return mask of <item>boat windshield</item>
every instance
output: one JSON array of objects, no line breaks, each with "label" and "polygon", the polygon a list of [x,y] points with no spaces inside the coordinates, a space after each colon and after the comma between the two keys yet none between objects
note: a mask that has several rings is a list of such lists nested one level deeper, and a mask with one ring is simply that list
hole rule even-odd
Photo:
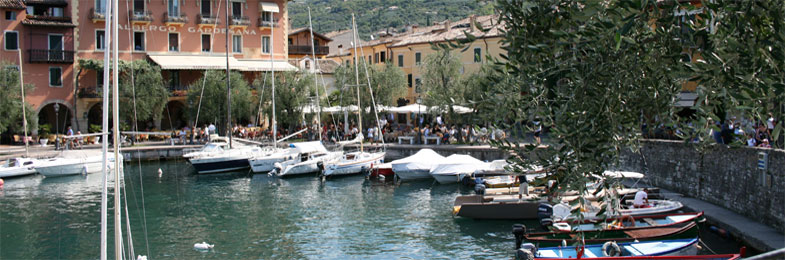
[{"label": "boat windshield", "polygon": [[221,146],[217,144],[207,144],[203,147],[202,152],[222,152],[223,150]]}]

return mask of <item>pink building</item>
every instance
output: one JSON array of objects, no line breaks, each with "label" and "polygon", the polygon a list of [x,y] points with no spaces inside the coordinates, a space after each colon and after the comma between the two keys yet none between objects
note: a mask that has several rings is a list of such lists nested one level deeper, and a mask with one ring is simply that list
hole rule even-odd
[{"label": "pink building", "polygon": [[[259,74],[272,69],[278,71],[297,69],[287,63],[288,14],[286,10],[288,0],[119,0],[119,40],[120,58],[127,61],[146,59],[161,66],[164,79],[169,82],[170,97],[161,122],[147,122],[159,128],[181,127],[187,124],[183,114],[185,103],[184,90],[210,69],[225,69],[226,38],[228,33],[232,69],[240,71],[249,82]],[[4,32],[0,39],[5,47],[0,52],[4,62],[18,65],[18,50],[22,52],[25,83],[34,85],[36,89],[25,98],[37,109],[40,124],[59,125],[59,133],[69,126],[86,131],[89,124],[100,124],[101,109],[99,91],[103,82],[101,72],[78,68],[79,59],[102,60],[104,54],[105,0],[0,0],[0,10],[3,16],[0,26]],[[230,15],[228,27],[225,14],[228,4]]]}]

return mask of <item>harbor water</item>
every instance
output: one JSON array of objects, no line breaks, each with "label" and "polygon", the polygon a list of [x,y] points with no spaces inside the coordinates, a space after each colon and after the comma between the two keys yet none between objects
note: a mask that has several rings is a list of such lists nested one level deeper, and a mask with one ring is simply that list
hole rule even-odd
[{"label": "harbor water", "polygon": [[[511,232],[511,225],[522,221],[480,221],[453,217],[451,213],[454,197],[472,192],[458,185],[441,185],[427,181],[396,185],[367,180],[362,176],[336,178],[323,182],[314,176],[282,179],[265,175],[251,175],[246,171],[216,175],[194,175],[192,167],[185,161],[128,162],[123,170],[135,255],[147,255],[151,259],[441,259],[510,259],[514,254],[514,238]],[[0,259],[98,259],[99,253],[101,175],[93,175],[56,178],[28,177],[7,180],[4,188],[0,192]],[[739,244],[702,228],[701,234],[708,247],[719,253],[738,253]],[[194,251],[194,243],[215,244],[210,251]],[[113,248],[112,219],[110,215],[109,249]],[[522,222],[529,226],[536,226],[536,222]]]}]

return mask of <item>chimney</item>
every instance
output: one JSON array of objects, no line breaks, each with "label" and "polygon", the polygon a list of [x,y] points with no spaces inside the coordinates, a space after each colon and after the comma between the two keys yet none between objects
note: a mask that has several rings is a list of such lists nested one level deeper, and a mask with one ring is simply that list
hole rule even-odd
[{"label": "chimney", "polygon": [[477,16],[474,14],[473,13],[470,17],[470,29],[471,27],[470,31],[473,32],[474,32],[476,28],[475,29],[476,20]]},{"label": "chimney", "polygon": [[451,27],[451,23],[449,19],[444,21],[444,30],[446,31],[450,31]]}]

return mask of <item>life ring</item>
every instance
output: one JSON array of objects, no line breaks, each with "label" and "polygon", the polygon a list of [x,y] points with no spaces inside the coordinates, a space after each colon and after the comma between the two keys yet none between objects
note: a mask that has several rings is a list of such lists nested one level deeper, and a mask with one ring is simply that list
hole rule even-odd
[{"label": "life ring", "polygon": [[630,227],[636,227],[635,220],[631,215],[623,215],[620,219],[619,223],[620,223],[623,228],[624,224],[622,224],[626,221],[629,221],[630,223]]},{"label": "life ring", "polygon": [[602,249],[603,256],[610,257],[617,257],[621,255],[621,250],[617,243],[613,241],[608,241],[603,244]]}]

